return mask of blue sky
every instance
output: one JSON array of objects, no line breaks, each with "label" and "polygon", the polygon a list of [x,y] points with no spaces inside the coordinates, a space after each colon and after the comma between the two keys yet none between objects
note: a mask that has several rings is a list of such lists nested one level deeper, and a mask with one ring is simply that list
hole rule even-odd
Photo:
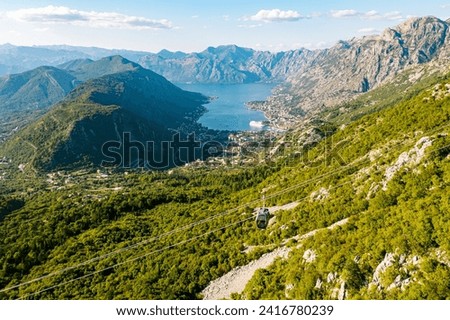
[{"label": "blue sky", "polygon": [[234,0],[220,1],[208,0],[131,0],[127,1],[107,0],[48,1],[38,0],[0,1],[0,43],[10,43],[18,45],[34,45],[63,44],[148,51],[156,52],[162,49],[177,50],[188,52],[204,50],[208,46],[231,44],[262,50],[278,51],[305,47],[314,49],[332,46],[338,40],[378,33],[387,27],[394,26],[411,17],[417,16],[434,15],[442,19],[450,19],[450,0],[392,0],[366,1],[334,0],[259,1]]}]

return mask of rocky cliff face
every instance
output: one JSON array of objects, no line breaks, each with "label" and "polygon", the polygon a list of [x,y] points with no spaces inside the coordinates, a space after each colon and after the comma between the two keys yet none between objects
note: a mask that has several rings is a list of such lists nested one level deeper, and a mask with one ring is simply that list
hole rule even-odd
[{"label": "rocky cliff face", "polygon": [[297,72],[288,79],[289,87],[286,91],[295,103],[288,106],[293,110],[312,113],[323,108],[353,97],[358,94],[366,92],[378,86],[408,68],[427,63],[439,61],[444,63],[447,59],[450,50],[449,41],[449,23],[433,17],[410,19],[396,27],[387,29],[380,35],[364,37],[347,41],[341,41],[331,48],[322,51],[309,61],[301,65]]}]

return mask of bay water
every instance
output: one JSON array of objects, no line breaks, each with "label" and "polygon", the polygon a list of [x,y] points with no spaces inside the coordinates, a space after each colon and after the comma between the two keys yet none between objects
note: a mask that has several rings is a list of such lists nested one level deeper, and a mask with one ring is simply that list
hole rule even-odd
[{"label": "bay water", "polygon": [[274,84],[259,83],[257,84],[176,84],[184,90],[202,93],[204,96],[215,97],[210,103],[205,105],[208,111],[199,119],[199,123],[210,129],[219,130],[241,131],[260,130],[261,122],[267,120],[262,112],[248,109],[245,103],[251,101],[266,100],[271,94]]}]

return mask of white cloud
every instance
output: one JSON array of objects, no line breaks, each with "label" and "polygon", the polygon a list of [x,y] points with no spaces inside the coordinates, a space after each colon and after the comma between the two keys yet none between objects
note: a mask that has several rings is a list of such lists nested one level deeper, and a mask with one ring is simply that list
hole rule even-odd
[{"label": "white cloud", "polygon": [[371,10],[367,12],[366,11],[365,16],[377,16],[380,14],[375,10]]},{"label": "white cloud", "polygon": [[361,12],[351,9],[346,9],[344,10],[335,10],[331,11],[331,16],[335,18],[339,18],[358,17],[364,20],[403,20],[404,18],[400,11],[396,11],[388,12],[383,14],[376,11],[372,10],[365,12]]},{"label": "white cloud", "polygon": [[367,12],[362,14],[363,19],[374,20],[382,18],[382,14],[381,16],[377,11],[373,10],[371,10]]},{"label": "white cloud", "polygon": [[373,28],[362,28],[358,30],[358,33],[365,34],[375,34],[381,32],[377,29]]},{"label": "white cloud", "polygon": [[388,12],[383,14],[379,13],[374,10],[372,10],[365,13],[361,13],[361,18],[365,20],[383,20],[381,19],[390,20],[400,20],[404,19],[404,18],[401,12],[397,11]]},{"label": "white cloud", "polygon": [[358,16],[359,14],[359,12],[355,10],[351,9],[346,9],[344,10],[335,10],[331,11],[331,16],[335,18],[342,18]]},{"label": "white cloud", "polygon": [[113,12],[82,11],[61,6],[49,6],[45,7],[20,9],[13,11],[8,11],[6,14],[7,17],[18,21],[27,22],[33,22],[51,24],[68,24],[82,26],[87,26],[101,28],[107,28],[130,29],[138,30],[149,29],[173,29],[171,21],[165,19],[155,20],[142,17],[131,16]]},{"label": "white cloud", "polygon": [[392,11],[394,12],[389,12],[383,15],[383,17],[389,20],[402,20],[403,18],[402,14],[398,11]]},{"label": "white cloud", "polygon": [[279,9],[273,9],[269,10],[261,10],[254,15],[244,20],[258,21],[267,22],[272,22],[293,21],[297,21],[304,18],[299,12],[291,10],[284,11]]}]

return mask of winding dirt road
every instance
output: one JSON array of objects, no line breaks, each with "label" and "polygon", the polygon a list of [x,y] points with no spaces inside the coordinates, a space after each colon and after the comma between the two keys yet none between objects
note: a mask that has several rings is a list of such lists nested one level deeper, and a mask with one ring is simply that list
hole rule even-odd
[{"label": "winding dirt road", "polygon": [[[290,248],[283,246],[263,255],[258,259],[253,261],[246,265],[235,268],[226,274],[210,283],[202,292],[204,300],[210,300],[229,299],[232,293],[241,293],[256,271],[256,270],[270,266],[277,258],[287,258],[290,251],[294,248]],[[316,229],[302,235],[298,235],[292,238],[301,241],[313,236],[318,232],[325,229],[331,230],[348,222],[348,217],[335,223],[325,228]],[[281,210],[287,210],[295,208],[298,204],[297,201],[286,205],[269,208],[271,213]],[[285,243],[291,239],[287,239],[283,242]]]}]

